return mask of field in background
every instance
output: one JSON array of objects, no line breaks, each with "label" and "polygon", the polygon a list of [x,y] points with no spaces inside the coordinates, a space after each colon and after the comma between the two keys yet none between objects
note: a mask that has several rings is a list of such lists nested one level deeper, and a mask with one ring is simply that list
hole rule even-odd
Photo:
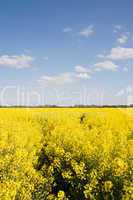
[{"label": "field in background", "polygon": [[0,200],[67,200],[75,200],[94,199],[98,200],[103,199],[107,200],[112,199],[119,199],[128,200],[133,199],[133,108],[126,109],[110,108],[72,108],[26,109],[20,108],[12,109],[3,109],[0,109]]}]

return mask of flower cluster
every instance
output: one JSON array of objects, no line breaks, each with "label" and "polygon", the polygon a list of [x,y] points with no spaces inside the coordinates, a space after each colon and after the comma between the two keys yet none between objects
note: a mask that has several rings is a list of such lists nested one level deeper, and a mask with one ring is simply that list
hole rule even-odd
[{"label": "flower cluster", "polygon": [[72,199],[76,200],[103,199],[133,199],[133,109],[97,108],[73,108],[27,109],[20,109],[1,109],[0,112],[0,200],[7,200],[67,200]]}]

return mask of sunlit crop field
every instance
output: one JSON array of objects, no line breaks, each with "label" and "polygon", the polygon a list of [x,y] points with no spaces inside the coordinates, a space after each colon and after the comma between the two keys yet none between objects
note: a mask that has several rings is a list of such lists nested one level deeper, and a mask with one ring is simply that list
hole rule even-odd
[{"label": "sunlit crop field", "polygon": [[29,109],[18,108],[14,109],[3,109],[0,109],[0,200],[67,200],[85,200],[83,199],[101,200],[118,199],[129,200],[133,200],[133,109],[95,108],[69,108]]}]

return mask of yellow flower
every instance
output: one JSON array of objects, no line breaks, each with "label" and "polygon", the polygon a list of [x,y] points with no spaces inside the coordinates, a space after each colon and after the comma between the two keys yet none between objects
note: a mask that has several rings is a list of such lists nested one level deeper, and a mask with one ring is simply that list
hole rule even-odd
[{"label": "yellow flower", "polygon": [[110,192],[113,186],[112,182],[110,181],[106,181],[105,180],[104,187],[105,192]]}]

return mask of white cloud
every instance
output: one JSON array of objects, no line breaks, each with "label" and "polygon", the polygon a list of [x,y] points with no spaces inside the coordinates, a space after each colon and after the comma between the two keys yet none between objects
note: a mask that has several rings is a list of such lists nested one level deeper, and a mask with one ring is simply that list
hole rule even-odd
[{"label": "white cloud", "polygon": [[106,56],[103,54],[98,54],[97,57],[100,58],[104,58]]},{"label": "white cloud", "polygon": [[96,68],[94,69],[96,72],[100,72],[101,70],[101,68]]},{"label": "white cloud", "polygon": [[124,72],[128,72],[128,68],[126,67],[124,67],[123,70]]},{"label": "white cloud", "polygon": [[130,32],[125,31],[125,28],[124,27],[120,25],[116,25],[115,27],[114,25],[114,32],[118,34],[117,42],[120,44],[124,44],[127,43],[127,42],[129,38]]},{"label": "white cloud", "polygon": [[112,48],[109,55],[107,55],[107,58],[114,60],[122,60],[133,59],[133,48],[129,48],[119,47],[114,47],[116,48]]},{"label": "white cloud", "polygon": [[121,44],[125,44],[128,40],[128,36],[123,34],[123,35],[120,36],[117,40],[117,42]]},{"label": "white cloud", "polygon": [[75,75],[77,76],[75,77],[82,79],[90,79],[92,77],[87,73],[79,73]]},{"label": "white cloud", "polygon": [[80,65],[76,65],[78,66],[75,66],[75,71],[78,73],[90,73],[91,71],[91,70]]},{"label": "white cloud", "polygon": [[130,95],[133,93],[133,86],[132,85],[128,85],[126,88],[122,89],[115,94],[115,96],[120,97],[126,94],[127,95],[131,94]]},{"label": "white cloud", "polygon": [[29,54],[33,53],[32,52],[32,50],[30,49],[24,49],[24,53]]},{"label": "white cloud", "polygon": [[73,75],[70,73],[63,73],[58,75],[52,76],[45,75],[40,78],[39,82],[42,83],[46,85],[62,85],[66,83],[72,83],[74,79],[73,80]]},{"label": "white cloud", "polygon": [[85,28],[79,32],[80,35],[87,38],[94,34],[95,30],[94,32],[94,27],[95,26],[91,25],[89,26],[86,28]]},{"label": "white cloud", "polygon": [[64,33],[67,33],[72,32],[72,28],[68,27],[65,27],[63,30]]},{"label": "white cloud", "polygon": [[128,32],[124,32],[126,33],[121,33],[117,40],[118,43],[123,44],[127,43],[127,42],[129,38],[130,33]]},{"label": "white cloud", "polygon": [[115,96],[119,97],[124,95],[125,93],[125,92],[122,88],[121,90],[117,92]]},{"label": "white cloud", "polygon": [[128,85],[126,89],[126,92],[129,93],[133,93],[133,85]]},{"label": "white cloud", "polygon": [[92,73],[91,70],[80,65],[76,65],[78,66],[75,66],[76,77],[78,78],[85,79],[90,79],[91,77],[90,73],[91,74]]},{"label": "white cloud", "polygon": [[49,59],[48,56],[44,56],[46,57],[43,57],[43,60],[47,61]]},{"label": "white cloud", "polygon": [[124,28],[120,25],[115,25],[114,28],[114,32],[116,33],[122,30]]},{"label": "white cloud", "polygon": [[45,75],[41,77],[38,81],[39,82],[44,84],[45,85],[60,85],[72,83],[80,80],[81,79],[86,79],[84,80],[90,79],[91,75],[90,77],[91,70],[88,69],[82,66],[78,65],[79,66],[75,66],[74,71],[72,72],[61,73],[61,74],[51,76],[49,75]]},{"label": "white cloud", "polygon": [[31,63],[34,59],[33,57],[26,55],[10,55],[12,56],[8,55],[4,55],[0,56],[0,66],[3,67],[7,67],[19,69],[23,68],[27,68],[31,67]]},{"label": "white cloud", "polygon": [[107,59],[107,61],[96,63],[95,66],[97,70],[98,71],[102,70],[102,69],[116,71],[118,69],[118,65],[117,65],[111,61],[108,61]]}]

